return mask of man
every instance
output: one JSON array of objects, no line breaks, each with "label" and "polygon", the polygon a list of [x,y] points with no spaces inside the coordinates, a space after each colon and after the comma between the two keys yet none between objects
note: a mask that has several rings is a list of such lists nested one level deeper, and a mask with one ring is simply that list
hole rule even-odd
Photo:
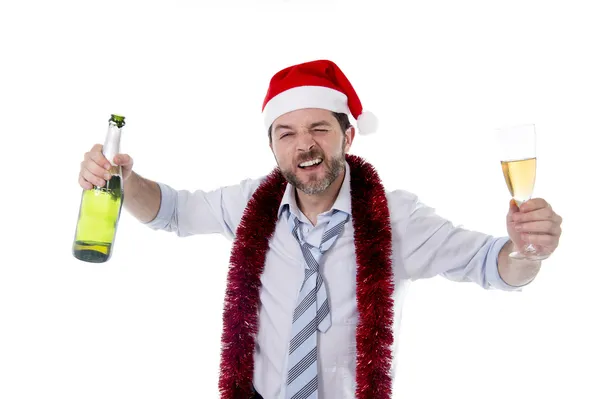
[{"label": "man", "polygon": [[[233,240],[225,303],[220,382],[221,397],[229,399],[350,398],[370,399],[391,398],[394,355],[393,325],[400,322],[402,299],[411,280],[441,275],[454,281],[471,281],[486,289],[519,290],[534,279],[541,266],[540,260],[512,259],[507,254],[531,242],[547,257],[556,249],[561,232],[561,219],[544,199],[531,199],[519,208],[511,201],[507,216],[507,237],[496,237],[459,228],[434,213],[411,193],[402,190],[386,191],[373,167],[358,157],[348,154],[357,129],[350,123],[350,115],[356,120],[359,133],[373,133],[377,126],[376,116],[363,110],[360,100],[343,72],[332,61],[318,60],[285,68],[272,77],[263,105],[265,127],[278,168],[260,179],[248,179],[210,192],[177,190],[163,183],[149,180],[132,171],[133,159],[124,153],[116,156],[115,163],[122,165],[126,191],[125,208],[148,227],[174,232],[181,237],[196,234],[220,233]],[[84,158],[79,179],[82,188],[91,188],[92,184],[102,185],[108,163],[97,144]]]}]

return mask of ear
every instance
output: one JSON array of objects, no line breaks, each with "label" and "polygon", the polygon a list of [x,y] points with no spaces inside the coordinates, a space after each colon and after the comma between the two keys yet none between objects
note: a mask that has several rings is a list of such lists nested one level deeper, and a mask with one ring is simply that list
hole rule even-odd
[{"label": "ear", "polygon": [[278,163],[276,154],[275,153],[273,146],[273,142],[271,139],[271,143],[270,141],[269,146],[271,150],[273,157],[276,163]]},{"label": "ear", "polygon": [[355,128],[351,125],[346,131],[344,135],[345,145],[344,143],[345,152],[348,152],[351,146],[355,136],[356,132]]}]

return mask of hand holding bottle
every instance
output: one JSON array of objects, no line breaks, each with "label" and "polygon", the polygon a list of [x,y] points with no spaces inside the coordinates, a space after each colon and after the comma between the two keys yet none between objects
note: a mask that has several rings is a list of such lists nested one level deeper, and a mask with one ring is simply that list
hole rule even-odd
[{"label": "hand holding bottle", "polygon": [[119,115],[111,114],[104,144],[95,144],[90,151],[86,153],[80,169],[79,184],[83,189],[72,250],[75,258],[86,262],[101,263],[108,261],[111,256],[124,196],[124,178],[130,176],[133,163],[131,157],[119,153],[122,129],[125,125],[125,118]]},{"label": "hand holding bottle", "polygon": [[84,158],[81,164],[79,178],[79,184],[84,189],[90,189],[94,186],[103,187],[111,176],[111,170],[114,165],[121,166],[122,177],[124,181],[130,177],[133,165],[133,159],[127,154],[118,154],[113,157],[112,164],[102,153],[103,148],[102,144],[95,144],[90,150],[84,154]]}]

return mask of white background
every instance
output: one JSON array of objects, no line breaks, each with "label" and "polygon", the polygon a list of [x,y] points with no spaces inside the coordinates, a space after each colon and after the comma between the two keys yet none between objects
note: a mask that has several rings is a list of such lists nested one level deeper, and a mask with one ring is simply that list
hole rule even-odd
[{"label": "white background", "polygon": [[534,195],[547,199],[564,219],[560,248],[545,264],[536,281],[521,293],[494,292],[437,278],[414,283],[404,306],[404,324],[396,336],[401,345],[400,365],[395,384],[395,398],[539,398],[546,397],[597,398],[600,349],[598,342],[599,273],[597,163],[600,99],[599,14],[591,1],[411,1],[385,7],[381,1],[249,1],[201,6],[192,1],[100,2],[24,2],[0,5],[0,107],[3,168],[0,276],[0,399],[85,398],[216,398],[223,294],[231,244],[221,236],[196,236],[182,239],[168,233],[151,231],[125,212],[120,221],[113,260],[102,265],[79,262],[72,257],[71,248],[81,193],[77,180],[82,154],[104,138],[110,113],[123,113],[127,119],[121,147],[135,158],[135,168],[141,175],[181,188],[208,190],[267,174],[275,165],[261,121],[261,106],[271,74],[291,64],[319,58],[333,59],[350,78],[366,108],[379,115],[380,129],[376,136],[357,136],[351,151],[376,165],[387,189],[409,189],[456,224],[503,236],[509,196],[494,149],[492,131],[496,126],[533,121],[538,129],[538,176]]}]

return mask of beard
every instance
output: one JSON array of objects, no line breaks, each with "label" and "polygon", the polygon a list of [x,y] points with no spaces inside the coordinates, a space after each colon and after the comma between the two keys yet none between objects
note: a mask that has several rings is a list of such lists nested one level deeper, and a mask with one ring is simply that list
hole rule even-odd
[{"label": "beard", "polygon": [[324,192],[336,179],[345,168],[345,155],[343,149],[342,150],[341,155],[328,158],[318,150],[313,150],[296,163],[298,164],[310,159],[319,158],[323,159],[322,166],[325,170],[325,176],[321,178],[316,177],[316,175],[311,175],[308,182],[302,182],[300,178],[290,169],[286,170],[280,168],[282,174],[289,183],[296,188],[309,195],[315,195]]}]

